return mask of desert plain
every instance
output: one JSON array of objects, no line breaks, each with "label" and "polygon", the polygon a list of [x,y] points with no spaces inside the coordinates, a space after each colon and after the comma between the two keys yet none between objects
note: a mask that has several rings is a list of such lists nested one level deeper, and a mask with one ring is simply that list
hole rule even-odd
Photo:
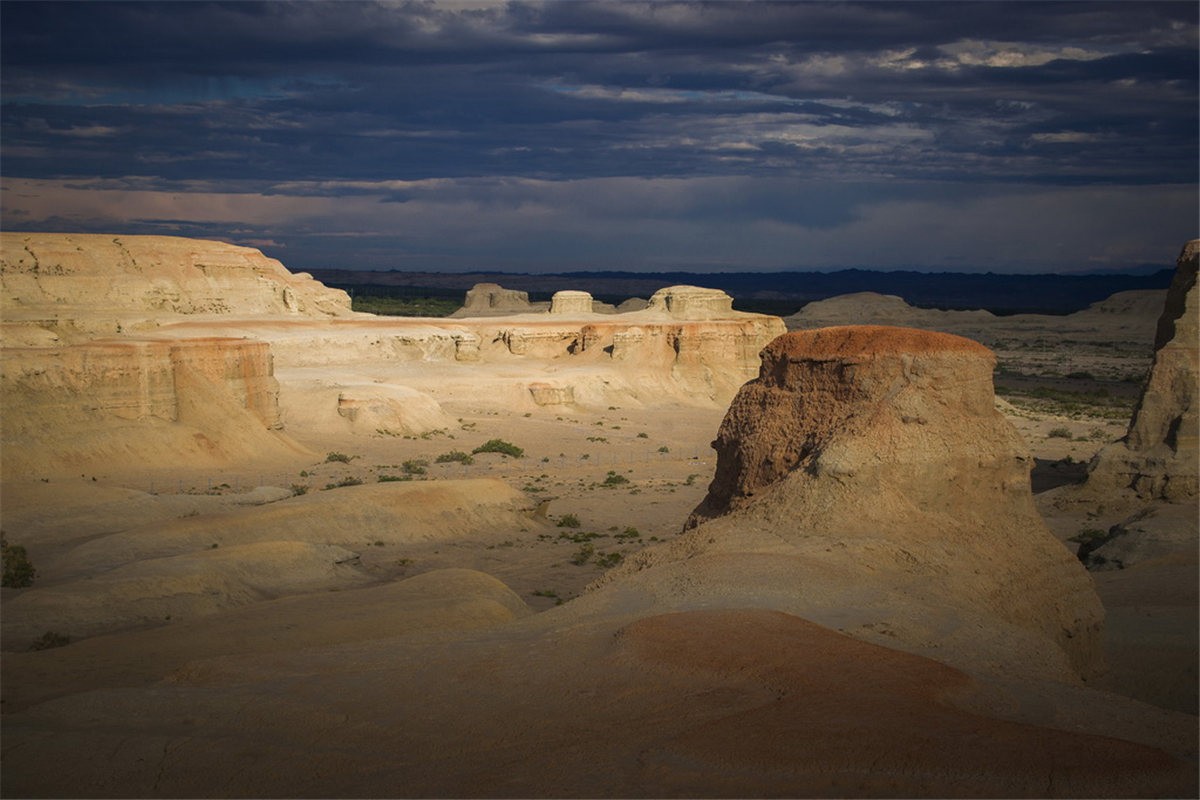
[{"label": "desert plain", "polygon": [[1067,316],[928,310],[870,292],[812,303],[785,318],[738,312],[724,292],[675,285],[620,310],[562,291],[546,309],[486,286],[453,318],[394,318],[351,312],[349,298],[248,248],[170,237],[3,233],[3,350],[0,527],[36,571],[29,585],[2,589],[3,796],[136,797],[1195,796],[1197,785],[1196,249],[1185,247],[1171,291],[1126,292]]}]

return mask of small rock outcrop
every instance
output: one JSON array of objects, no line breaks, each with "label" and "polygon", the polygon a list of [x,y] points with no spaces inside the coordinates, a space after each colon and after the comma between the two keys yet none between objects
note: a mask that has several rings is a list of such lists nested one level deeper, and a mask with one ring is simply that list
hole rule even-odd
[{"label": "small rock outcrop", "polygon": [[1200,371],[1200,293],[1197,289],[1197,273],[1200,262],[1200,240],[1192,240],[1185,245],[1177,261],[1176,271],[1157,325],[1154,359],[1150,374],[1124,439],[1102,450],[1094,460],[1088,480],[1089,488],[1101,491],[1130,489],[1142,500],[1192,501],[1198,496],[1198,461],[1200,457],[1200,403],[1198,399],[1198,375]]},{"label": "small rock outcrop", "polygon": [[[1029,481],[1031,460],[1015,428],[996,410],[991,379],[995,356],[982,345],[960,337],[907,328],[851,326],[788,333],[763,349],[760,375],[737,393],[713,443],[719,461],[708,494],[687,523],[696,527],[675,547],[777,553],[821,571],[820,582],[838,576],[859,591],[890,591],[903,584],[903,603],[916,603],[926,610],[910,612],[912,620],[931,619],[944,604],[1037,641],[1032,650],[1051,661],[1047,647],[1056,647],[1074,672],[1087,676],[1103,670],[1098,638],[1104,614],[1087,573],[1070,552],[1049,532],[1034,506]],[[893,621],[904,614],[895,606]]]},{"label": "small rock outcrop", "polygon": [[728,318],[733,314],[731,297],[722,290],[683,285],[662,288],[653,294],[647,307],[652,310],[664,311],[674,318],[684,320],[704,320]]},{"label": "small rock outcrop", "polygon": [[463,306],[448,316],[456,318],[486,316],[494,316],[527,313],[538,309],[529,300],[528,293],[524,291],[506,289],[496,283],[479,283],[466,292]]},{"label": "small rock outcrop", "polygon": [[579,314],[588,314],[593,313],[593,299],[590,293],[582,291],[563,290],[554,293],[551,300],[550,313],[556,315]]}]

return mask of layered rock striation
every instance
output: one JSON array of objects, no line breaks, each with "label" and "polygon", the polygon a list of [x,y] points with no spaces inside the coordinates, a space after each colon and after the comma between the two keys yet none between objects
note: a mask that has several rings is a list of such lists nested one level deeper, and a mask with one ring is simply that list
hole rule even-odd
[{"label": "layered rock striation", "polygon": [[1101,491],[1130,490],[1142,500],[1192,501],[1197,497],[1200,454],[1200,403],[1198,399],[1198,377],[1200,370],[1200,294],[1197,288],[1197,273],[1200,262],[1200,240],[1192,240],[1185,245],[1177,261],[1176,271],[1157,324],[1153,365],[1125,437],[1101,451],[1092,464],[1088,480],[1089,487]]},{"label": "layered rock striation", "polygon": [[[714,441],[718,463],[708,494],[688,521],[689,532],[667,546],[635,556],[624,570],[650,569],[642,584],[689,586],[688,593],[740,598],[739,602],[762,603],[850,631],[855,624],[866,638],[884,633],[903,645],[954,663],[1003,672],[1010,669],[1056,676],[1095,675],[1103,671],[1099,636],[1104,615],[1089,576],[1070,552],[1052,536],[1034,508],[1029,482],[1030,458],[1014,427],[995,409],[991,378],[994,360],[987,348],[961,337],[903,328],[852,326],[786,334],[765,347],[759,377],[738,391]],[[742,585],[755,574],[753,593]]]},{"label": "layered rock striation", "polygon": [[293,273],[255,249],[211,241],[165,236],[115,236],[95,234],[49,234],[0,232],[0,305],[7,327],[14,323],[37,327],[67,339],[77,332],[89,335],[118,332],[143,324],[146,320],[177,315],[274,316],[325,318],[351,314],[347,293],[325,287],[305,273]]}]

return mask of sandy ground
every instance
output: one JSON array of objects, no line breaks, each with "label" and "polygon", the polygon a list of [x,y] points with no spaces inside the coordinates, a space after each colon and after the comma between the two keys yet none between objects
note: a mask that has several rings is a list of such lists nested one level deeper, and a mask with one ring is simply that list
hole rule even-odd
[{"label": "sandy ground", "polygon": [[[649,545],[673,538],[706,490],[715,465],[710,446],[724,409],[701,405],[558,407],[516,412],[430,381],[419,387],[437,399],[453,424],[418,437],[289,433],[311,454],[253,469],[146,469],[10,482],[1,487],[5,537],[26,547],[39,572],[36,590],[99,585],[119,599],[133,581],[192,580],[190,591],[222,602],[152,600],[89,629],[56,597],[26,613],[22,589],[4,589],[3,713],[6,732],[4,795],[71,794],[170,796],[208,785],[212,794],[535,795],[634,795],[647,784],[666,794],[748,796],[803,785],[811,795],[959,794],[953,770],[976,755],[955,755],[954,743],[994,725],[943,705],[945,694],[988,694],[952,669],[894,651],[881,651],[784,615],[649,619],[630,629],[571,615],[572,600],[610,567]],[[1162,731],[1177,731],[1196,712],[1197,560],[1193,551],[1093,576],[1108,615],[1109,676],[1103,688],[1142,716],[1164,708]],[[1085,528],[1113,524],[1129,509],[1055,508],[1046,489],[1076,481],[1097,449],[1123,434],[1126,422],[1110,409],[1049,404],[1007,395],[998,402],[1037,458],[1033,484],[1048,525],[1064,543]],[[1056,732],[1031,751],[1028,735],[988,728],[1014,761],[1064,763],[1084,752],[1072,786],[1049,786],[1027,775],[1004,774],[986,785],[1021,795],[1105,793],[1132,796],[1170,793],[1194,766],[1195,740],[1176,739],[1172,752],[1194,755],[1182,772],[1158,751]],[[1018,360],[1044,345],[1040,331],[1029,348],[1007,338],[1000,360],[1010,370],[1048,382],[1082,371],[1114,382],[1149,365],[1147,347],[1127,347],[1115,356],[1091,340],[1065,356]],[[941,743],[911,743],[940,753],[937,765],[893,747],[892,783],[852,779],[819,763],[853,761],[853,733],[835,722],[895,702],[871,735],[894,740],[923,729]],[[474,480],[463,499],[433,505],[451,535],[400,536],[397,530],[418,517],[414,486]],[[438,714],[437,669],[475,697],[478,710],[462,717],[469,731],[452,734],[421,716]],[[155,753],[114,755],[111,771],[83,759],[76,782],[38,773],[83,747],[148,748]],[[287,779],[289,754],[308,748],[339,777],[304,783]],[[791,643],[771,663],[741,664],[731,642],[782,637]],[[293,518],[266,513],[302,501],[316,514],[351,520],[318,537]],[[826,675],[801,697],[778,693],[806,669],[864,662],[862,674]],[[522,458],[482,452],[469,465],[436,458],[499,438],[524,449]],[[578,679],[540,689],[534,676],[551,647]],[[397,691],[381,708],[408,708],[414,721],[403,735],[370,712],[373,699]],[[378,747],[412,751],[385,775],[364,761]],[[235,772],[256,763],[263,775],[204,783],[213,758]],[[514,694],[488,698],[488,685],[530,698],[517,722],[501,723]],[[314,726],[345,738],[341,746],[291,733],[289,726]],[[106,734],[103,719],[133,719],[130,704],[149,703],[137,724]],[[178,737],[191,725],[212,741],[206,757]],[[39,631],[72,637],[68,646],[33,651]],[[274,737],[257,743],[239,738],[238,718]],[[795,747],[817,755],[775,775]],[[293,577],[255,573],[287,556]],[[860,692],[884,675],[901,675],[901,686]],[[649,669],[659,695],[630,687]],[[456,747],[473,766],[454,778]],[[417,676],[397,689],[397,664]],[[507,766],[520,763],[523,775],[504,784]],[[65,729],[62,721],[82,712],[89,722]],[[228,531],[263,530],[248,544]],[[572,697],[593,716],[572,719]],[[736,749],[713,752],[717,740],[740,742]],[[571,750],[571,741],[587,742],[592,756]],[[165,770],[166,754],[178,745],[180,758]],[[161,701],[163,730],[150,730]],[[549,727],[539,735],[529,729],[541,717]],[[689,697],[704,697],[689,716]]]}]

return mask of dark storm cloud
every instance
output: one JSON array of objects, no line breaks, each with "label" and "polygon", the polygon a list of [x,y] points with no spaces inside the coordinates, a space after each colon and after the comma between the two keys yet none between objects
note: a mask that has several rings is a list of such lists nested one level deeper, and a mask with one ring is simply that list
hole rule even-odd
[{"label": "dark storm cloud", "polygon": [[[80,207],[59,210],[58,224],[180,227],[182,217],[149,200],[150,194],[256,198],[282,216],[255,224],[258,238],[286,241],[319,224],[357,236],[387,236],[313,204],[322,197],[370,198],[379,207],[357,207],[377,224],[464,198],[492,209],[527,193],[557,196],[555,242],[563,230],[602,225],[591,245],[626,234],[666,254],[689,234],[665,229],[657,242],[636,223],[687,180],[693,193],[725,192],[661,212],[681,226],[736,220],[770,237],[775,223],[824,232],[876,218],[883,204],[928,203],[931,211],[1041,185],[1048,194],[1059,187],[1194,186],[1197,169],[1197,6],[1193,3],[779,3],[481,2],[433,3],[0,3],[3,172],[29,192],[61,191]],[[95,213],[85,190],[161,208],[164,217]],[[635,198],[590,221],[588,194],[616,179]],[[7,194],[5,225],[37,226],[38,213]],[[1195,203],[1185,203],[1172,222],[1180,237],[1194,235]],[[757,262],[785,265],[794,242],[785,236]],[[1089,192],[1071,214],[1085,219],[1098,195]],[[522,249],[480,232],[493,251]],[[430,218],[432,229],[455,233],[455,226]],[[205,229],[221,225],[220,216],[192,223]],[[560,182],[587,189],[555,193]]]}]

